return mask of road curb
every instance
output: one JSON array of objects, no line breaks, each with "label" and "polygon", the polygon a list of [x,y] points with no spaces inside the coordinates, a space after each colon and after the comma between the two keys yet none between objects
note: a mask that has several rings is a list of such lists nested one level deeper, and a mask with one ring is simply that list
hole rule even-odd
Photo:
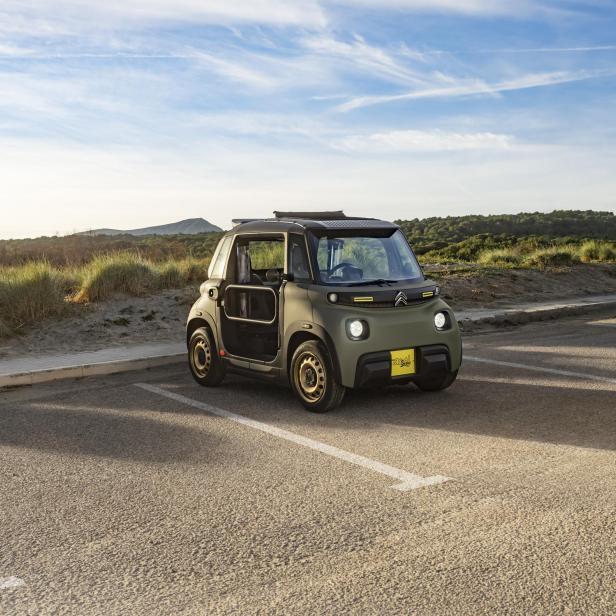
[{"label": "road curb", "polygon": [[99,376],[144,369],[178,363],[185,361],[186,353],[169,354],[127,359],[62,366],[41,370],[26,371],[10,374],[0,374],[0,389],[45,383],[58,380],[82,378],[92,376]]},{"label": "road curb", "polygon": [[[0,373],[0,390],[15,387],[44,383],[66,379],[74,379],[133,371],[178,363],[185,361],[186,351],[177,352],[163,352],[137,357],[128,357],[109,360],[59,365],[54,367],[27,371],[22,370],[11,373]],[[556,319],[562,317],[585,314],[608,308],[616,308],[616,300],[590,302],[584,304],[575,304],[544,308],[540,307],[523,310],[505,310],[488,315],[473,317],[458,316],[458,322],[463,332],[471,332],[475,329],[487,326],[497,327],[517,325],[532,322]],[[153,349],[147,349],[151,354]]]},{"label": "road curb", "polygon": [[585,304],[579,304],[562,306],[555,308],[540,308],[528,310],[506,310],[501,313],[497,313],[493,315],[474,318],[463,318],[457,319],[462,331],[471,329],[476,326],[490,325],[491,326],[499,326],[518,325],[532,322],[536,322],[555,319],[563,317],[581,315],[590,313],[608,308],[616,308],[616,301],[611,301],[607,302],[600,302]]}]

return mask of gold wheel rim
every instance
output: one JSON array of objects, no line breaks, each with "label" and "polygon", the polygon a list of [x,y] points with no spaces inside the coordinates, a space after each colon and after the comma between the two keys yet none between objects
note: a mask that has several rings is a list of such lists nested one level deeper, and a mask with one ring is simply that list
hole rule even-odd
[{"label": "gold wheel rim", "polygon": [[191,353],[191,362],[195,372],[198,376],[202,378],[206,377],[209,372],[211,366],[212,360],[211,352],[209,342],[203,338],[199,338],[193,346]]},{"label": "gold wheel rim", "polygon": [[306,352],[300,356],[296,364],[295,377],[297,388],[302,398],[309,403],[315,403],[322,399],[326,390],[326,375],[325,368],[319,358],[312,353]]}]

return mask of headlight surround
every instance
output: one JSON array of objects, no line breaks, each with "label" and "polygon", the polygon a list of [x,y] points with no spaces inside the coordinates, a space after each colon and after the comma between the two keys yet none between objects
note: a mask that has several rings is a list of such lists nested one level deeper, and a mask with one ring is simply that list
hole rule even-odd
[{"label": "headlight surround", "polygon": [[347,335],[350,339],[355,341],[359,340],[363,340],[367,338],[369,334],[369,330],[368,323],[361,319],[348,319],[346,322],[346,331]]},{"label": "headlight surround", "polygon": [[450,329],[451,325],[451,319],[448,313],[443,311],[438,311],[434,316],[434,323],[435,327],[438,331],[442,331]]}]

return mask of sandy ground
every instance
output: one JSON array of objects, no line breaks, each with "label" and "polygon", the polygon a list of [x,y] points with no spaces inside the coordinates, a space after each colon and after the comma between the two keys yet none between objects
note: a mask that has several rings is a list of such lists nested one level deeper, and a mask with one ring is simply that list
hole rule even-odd
[{"label": "sandy ground", "polygon": [[22,335],[9,339],[0,341],[0,360],[19,356],[61,354],[72,352],[92,351],[104,348],[134,344],[159,343],[182,340],[187,316],[191,305],[198,298],[198,290],[194,288],[167,290],[159,294],[144,297],[120,296],[110,301],[74,307],[71,315],[60,319],[51,319]]},{"label": "sandy ground", "polygon": [[503,306],[517,303],[538,302],[616,292],[616,265],[581,265],[576,267],[543,271],[518,269],[476,273],[471,272],[461,273],[455,272],[451,274],[437,277],[441,285],[444,298],[456,309],[485,308],[493,306]]},{"label": "sandy ground", "polygon": [[[122,296],[110,301],[84,306],[75,306],[72,314],[61,319],[49,320],[17,337],[0,341],[0,360],[21,356],[59,354],[71,352],[91,351],[109,347],[137,344],[172,342],[183,339],[185,322],[190,306],[198,296],[197,288],[166,291],[157,295],[142,297]],[[488,272],[455,272],[437,276],[444,298],[457,310],[509,305],[522,302],[545,301],[616,292],[616,265],[583,265],[578,267],[542,272],[531,270],[511,270]],[[431,276],[430,268],[426,268],[427,274]]]}]

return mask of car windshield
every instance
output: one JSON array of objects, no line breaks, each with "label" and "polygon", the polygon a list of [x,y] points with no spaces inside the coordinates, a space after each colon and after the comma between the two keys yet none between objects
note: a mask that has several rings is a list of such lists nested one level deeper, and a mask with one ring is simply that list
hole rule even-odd
[{"label": "car windshield", "polygon": [[321,283],[330,284],[360,285],[372,283],[376,284],[423,279],[423,275],[419,265],[404,236],[399,229],[388,234],[365,232],[351,235],[336,233],[314,236],[312,242],[318,266],[318,272]]}]

